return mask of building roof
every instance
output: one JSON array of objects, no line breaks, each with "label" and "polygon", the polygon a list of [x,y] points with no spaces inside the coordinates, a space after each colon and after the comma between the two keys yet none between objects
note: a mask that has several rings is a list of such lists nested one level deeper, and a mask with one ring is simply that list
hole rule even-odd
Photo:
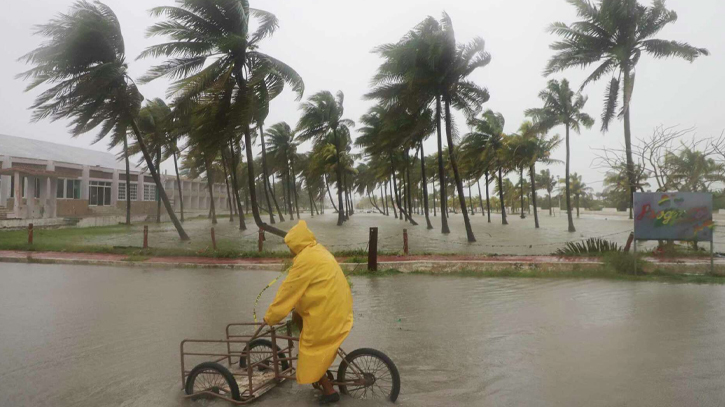
[{"label": "building roof", "polygon": [[[66,163],[92,166],[90,167],[98,166],[111,169],[125,170],[125,165],[124,161],[119,161],[115,155],[111,153],[81,148],[43,141],[11,136],[0,134],[0,156],[6,155],[11,157],[54,161],[57,163]],[[134,164],[132,159],[130,164],[131,166],[131,171],[138,172],[142,171]]]}]

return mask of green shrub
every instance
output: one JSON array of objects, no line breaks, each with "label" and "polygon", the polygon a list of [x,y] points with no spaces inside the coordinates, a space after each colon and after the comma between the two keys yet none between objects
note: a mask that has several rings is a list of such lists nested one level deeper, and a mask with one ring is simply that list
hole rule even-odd
[{"label": "green shrub", "polygon": [[[634,275],[635,271],[634,264],[635,258],[634,254],[622,252],[612,252],[606,254],[603,258],[606,267],[620,274]],[[640,259],[640,255],[636,257],[638,262],[637,267],[641,272],[641,269],[644,265],[644,261]]]},{"label": "green shrub", "polygon": [[595,254],[616,252],[620,252],[621,250],[617,243],[612,242],[605,239],[597,238],[591,238],[578,242],[568,242],[565,247],[557,250],[554,254],[557,255],[578,255]]}]

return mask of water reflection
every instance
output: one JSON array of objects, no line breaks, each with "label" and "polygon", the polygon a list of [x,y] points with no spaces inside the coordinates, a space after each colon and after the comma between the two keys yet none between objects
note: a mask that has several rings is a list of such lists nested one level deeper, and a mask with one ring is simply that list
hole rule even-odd
[{"label": "water reflection", "polygon": [[[722,405],[725,400],[722,378],[725,371],[725,324],[725,287],[600,281],[561,281],[404,275],[386,278],[354,278],[355,327],[344,348],[375,347],[392,356],[403,376],[399,405],[592,406],[633,405],[639,406]],[[249,320],[256,293],[278,273],[223,270],[146,270],[96,267],[4,264],[0,266],[3,283],[0,287],[0,404],[11,406],[227,406],[224,402],[182,400],[179,380],[178,343],[184,337],[221,338],[227,321]],[[315,393],[309,388],[287,382],[257,402],[257,406],[315,405]],[[264,294],[261,308],[272,300],[273,291]],[[345,400],[345,405],[368,406],[373,404]]]}]

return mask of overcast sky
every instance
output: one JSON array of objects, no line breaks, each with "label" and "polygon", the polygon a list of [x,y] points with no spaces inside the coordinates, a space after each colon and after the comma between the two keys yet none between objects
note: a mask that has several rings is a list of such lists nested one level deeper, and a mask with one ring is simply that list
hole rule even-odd
[{"label": "overcast sky", "polygon": [[[429,14],[438,18],[444,9],[452,17],[458,42],[465,42],[477,36],[483,37],[492,56],[491,64],[475,73],[471,79],[490,90],[491,99],[484,107],[502,113],[506,119],[506,132],[515,132],[524,118],[523,110],[541,105],[537,96],[548,80],[541,73],[552,52],[547,46],[557,38],[547,33],[546,28],[554,21],[572,22],[577,20],[573,8],[562,0],[367,0],[266,0],[250,2],[252,6],[276,13],[282,25],[275,36],[262,42],[262,50],[290,64],[300,73],[306,84],[305,97],[321,90],[345,92],[345,115],[356,122],[373,103],[362,99],[381,60],[369,52],[377,45],[396,41]],[[638,66],[632,110],[633,137],[646,136],[659,124],[698,128],[696,137],[718,136],[725,127],[722,117],[725,91],[725,29],[721,22],[725,7],[723,0],[668,0],[668,7],[678,12],[679,20],[661,32],[659,38],[683,41],[709,49],[713,55],[699,59],[692,64],[682,60],[656,60],[644,55]],[[104,150],[105,142],[89,147],[93,134],[70,138],[64,122],[30,123],[31,113],[28,109],[37,93],[22,93],[26,84],[13,77],[28,68],[16,59],[36,47],[42,38],[32,36],[33,25],[43,23],[69,8],[73,0],[4,1],[0,22],[1,51],[0,62],[0,133]],[[572,171],[582,174],[586,183],[599,191],[604,173],[593,164],[597,149],[604,146],[617,147],[623,142],[622,122],[615,122],[607,135],[599,131],[604,82],[588,86],[583,92],[590,97],[585,111],[597,119],[595,127],[572,137]],[[157,60],[134,60],[146,46],[162,40],[145,38],[145,29],[155,21],[147,14],[150,7],[174,4],[173,0],[106,0],[107,4],[117,13],[122,26],[131,76],[138,78]],[[282,121],[295,125],[299,117],[295,95],[287,91],[272,103],[267,125]],[[160,80],[140,87],[145,98],[164,97],[168,83]],[[566,77],[578,88],[587,72],[574,69],[551,77],[558,79]],[[552,172],[563,177],[564,165],[552,166]],[[433,152],[435,144],[432,137],[426,145],[427,153]],[[564,160],[565,152],[562,146],[553,157]],[[465,133],[468,127],[460,120],[460,132]],[[563,135],[563,128],[553,130]]]}]

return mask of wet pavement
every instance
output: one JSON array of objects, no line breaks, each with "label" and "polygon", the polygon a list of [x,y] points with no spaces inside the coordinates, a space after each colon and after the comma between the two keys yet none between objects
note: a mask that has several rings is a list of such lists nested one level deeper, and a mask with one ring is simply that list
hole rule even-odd
[{"label": "wet pavement", "polygon": [[[725,287],[593,280],[487,279],[445,276],[404,275],[381,278],[353,278],[355,326],[343,348],[376,347],[395,360],[403,380],[399,406],[475,405],[480,406],[722,406],[725,402],[725,347]],[[227,402],[183,400],[179,375],[179,341],[187,337],[222,338],[226,322],[250,320],[256,293],[279,273],[216,269],[156,269],[0,263],[0,404],[14,407],[157,406],[228,406]],[[259,406],[314,405],[315,393],[310,387],[286,382],[254,404]],[[340,406],[370,406],[375,404],[344,399]],[[272,299],[272,289],[263,295],[260,313]]]}]

